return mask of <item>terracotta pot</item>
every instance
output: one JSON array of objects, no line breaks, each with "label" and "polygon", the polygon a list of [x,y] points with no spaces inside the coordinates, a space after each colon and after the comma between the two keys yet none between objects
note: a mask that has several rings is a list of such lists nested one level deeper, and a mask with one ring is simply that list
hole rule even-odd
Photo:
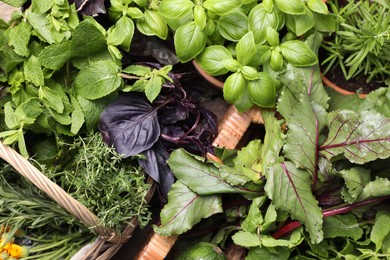
[{"label": "terracotta pot", "polygon": [[210,83],[216,87],[220,89],[222,89],[224,84],[223,82],[214,77],[210,75],[200,67],[200,66],[194,59],[192,62],[195,68],[202,77]]},{"label": "terracotta pot", "polygon": [[364,98],[368,95],[366,94],[359,94],[354,92],[348,91],[338,86],[333,82],[331,81],[323,75],[321,73],[322,80],[324,84],[325,85],[333,89],[339,93],[343,95],[351,95],[358,94],[360,98]]}]

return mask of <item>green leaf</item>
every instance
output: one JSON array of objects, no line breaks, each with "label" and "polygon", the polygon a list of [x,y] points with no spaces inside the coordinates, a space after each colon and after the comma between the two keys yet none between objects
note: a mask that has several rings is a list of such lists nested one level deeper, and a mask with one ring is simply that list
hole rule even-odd
[{"label": "green leaf", "polygon": [[289,14],[297,15],[306,13],[305,12],[305,6],[302,0],[274,0],[274,2],[279,9],[283,12]]},{"label": "green leaf", "polygon": [[255,58],[256,50],[253,33],[249,32],[243,36],[238,42],[236,48],[236,54],[238,62],[242,65],[247,65],[251,63]]},{"label": "green leaf", "polygon": [[19,126],[18,118],[15,116],[15,112],[12,106],[12,104],[9,100],[4,106],[4,119],[6,124],[9,129],[13,129]]},{"label": "green leaf", "polygon": [[[382,247],[384,239],[390,234],[390,224],[389,226],[390,220],[390,213],[385,211],[378,211],[376,215],[374,224],[370,235],[370,239],[375,243],[376,247],[376,251],[378,252]],[[388,252],[384,252],[382,253],[386,253]]]},{"label": "green leaf", "polygon": [[278,29],[279,25],[279,18],[276,12],[269,13],[264,9],[263,4],[258,4],[258,5],[251,9],[251,10],[248,16],[248,29],[253,32],[254,37],[256,44],[261,44],[265,42],[266,40],[265,35],[266,37],[266,32],[268,27],[270,27],[276,30]]},{"label": "green leaf", "polygon": [[100,30],[93,22],[94,21],[84,20],[77,26],[73,33],[72,40],[72,45],[71,49],[72,55],[72,61],[75,66],[80,69],[92,62],[99,60],[108,60],[112,59],[107,47],[105,36]]},{"label": "green leaf", "polygon": [[249,66],[242,66],[241,71],[245,79],[250,80],[255,80],[259,78],[259,73],[256,68]]},{"label": "green leaf", "polygon": [[271,27],[268,27],[266,33],[266,40],[270,46],[274,46],[274,47],[279,45],[279,34],[276,30]]},{"label": "green leaf", "polygon": [[246,86],[246,81],[243,75],[239,72],[234,72],[236,73],[231,74],[226,80],[224,84],[223,93],[224,99],[229,103],[235,103],[243,94],[245,90]]},{"label": "green leaf", "polygon": [[0,132],[0,138],[4,138],[2,141],[4,145],[10,145],[14,143],[19,139],[20,135],[23,135],[23,132],[19,129],[15,130],[11,130]]},{"label": "green leaf", "polygon": [[24,74],[25,80],[37,86],[43,86],[44,84],[44,77],[42,68],[38,58],[34,56],[32,56],[25,62],[24,67]]},{"label": "green leaf", "polygon": [[289,30],[293,32],[298,36],[301,36],[307,32],[312,28],[314,27],[315,23],[315,21],[314,16],[312,12],[306,8],[307,10],[305,14],[301,15],[287,15],[286,25]]},{"label": "green leaf", "polygon": [[190,61],[203,51],[207,41],[207,37],[206,32],[202,30],[193,22],[190,22],[178,28],[174,36],[174,43],[178,59],[183,63]]},{"label": "green leaf", "polygon": [[283,57],[279,50],[277,49],[273,49],[275,50],[272,50],[270,55],[269,66],[270,66],[272,70],[276,71],[280,71],[283,67],[284,62]]},{"label": "green leaf", "polygon": [[163,85],[164,79],[160,76],[152,76],[150,80],[149,79],[145,85],[145,94],[148,100],[152,103],[159,94],[162,88],[162,83]]},{"label": "green leaf", "polygon": [[223,212],[222,205],[222,201],[220,195],[211,195],[201,196],[195,193],[179,181],[173,184],[168,194],[168,203],[165,205],[160,214],[161,218],[161,226],[154,226],[154,230],[160,235],[167,236],[175,234],[181,234],[191,229],[196,224],[200,222],[202,218],[207,218],[217,213]]},{"label": "green leaf", "polygon": [[203,30],[205,28],[207,20],[207,16],[204,7],[200,5],[195,5],[194,10],[194,19],[195,23],[199,28]]},{"label": "green leaf", "polygon": [[231,54],[224,46],[218,45],[207,46],[196,58],[196,61],[200,66],[203,69],[209,74],[213,76],[216,76],[223,75],[229,72],[229,70],[225,68],[225,67],[222,61],[226,59],[232,59],[232,55]]},{"label": "green leaf", "polygon": [[261,246],[261,244],[260,237],[256,234],[251,232],[243,231],[237,231],[232,237],[232,239],[234,243],[235,244],[246,248],[257,247]]},{"label": "green leaf", "polygon": [[23,122],[23,125],[29,125],[33,124],[39,115],[43,112],[43,108],[42,108],[40,103],[35,99],[28,99],[17,107],[15,111],[15,115],[17,118],[19,122]]},{"label": "green leaf", "polygon": [[225,0],[222,2],[219,0],[206,0],[203,4],[204,7],[217,15],[222,15],[238,10],[238,9],[242,4],[240,0]]},{"label": "green leaf", "polygon": [[254,106],[254,104],[252,100],[250,98],[249,92],[247,87],[245,87],[243,92],[241,96],[234,102],[234,105],[239,112],[242,113],[243,113]]},{"label": "green leaf", "polygon": [[173,30],[177,30],[181,26],[193,19],[192,10],[194,6],[193,2],[189,0],[165,0],[160,2],[159,6],[158,11],[163,18],[166,22]]},{"label": "green leaf", "polygon": [[16,54],[14,50],[8,47],[6,47],[1,51],[0,52],[0,68],[7,74],[12,70],[19,64],[25,60],[24,58],[17,54]]},{"label": "green leaf", "polygon": [[288,260],[290,255],[290,249],[286,247],[267,248],[268,247],[252,247],[254,248],[250,248],[248,254],[245,259],[248,260],[257,260],[261,259],[274,260]]},{"label": "green leaf", "polygon": [[276,239],[271,236],[267,235],[265,235],[261,236],[261,241],[262,245],[269,248],[272,247],[285,246],[283,247],[293,248],[300,244],[303,240],[302,232],[299,230],[294,230],[287,241],[287,239]]},{"label": "green leaf", "polygon": [[54,70],[58,70],[70,59],[71,55],[71,42],[67,40],[64,40],[64,41],[50,45],[49,45],[42,50],[39,55],[38,58],[42,66]]},{"label": "green leaf", "polygon": [[19,55],[26,57],[29,55],[30,51],[28,47],[29,39],[30,41],[31,31],[31,27],[28,23],[24,22],[20,23],[14,27],[10,28],[7,32],[8,32],[8,41],[9,45],[14,47],[14,51]]},{"label": "green leaf", "polygon": [[346,110],[330,112],[327,119],[329,129],[329,133],[327,138],[324,143],[320,146],[319,150],[320,154],[331,160],[330,159],[340,154],[344,154],[347,159],[354,163],[361,164],[378,159],[378,158],[383,159],[390,157],[390,149],[388,149],[390,141],[390,119],[384,117],[377,113],[371,112],[363,112],[359,114],[355,112]]},{"label": "green leaf", "polygon": [[218,29],[221,35],[226,39],[230,41],[235,42],[239,41],[248,31],[248,18],[244,13],[240,12],[234,12],[226,15],[221,16],[218,20],[217,25],[218,23]]},{"label": "green leaf", "polygon": [[43,14],[50,10],[50,7],[51,9],[54,3],[54,0],[32,0],[32,4],[31,7],[32,12],[39,14]]},{"label": "green leaf", "polygon": [[258,197],[253,200],[251,206],[250,206],[248,214],[244,221],[241,224],[241,228],[242,226],[243,230],[248,232],[255,233],[258,228],[261,228],[261,226],[264,221],[260,208],[264,203],[267,199],[267,197],[265,196],[260,196],[262,197]]},{"label": "green leaf", "polygon": [[134,24],[132,20],[126,16],[122,16],[119,20],[117,20],[114,26],[110,28],[107,32],[107,43],[110,45],[118,46],[119,44],[127,53],[130,49],[130,45],[134,34]]},{"label": "green leaf", "polygon": [[370,182],[371,178],[370,174],[370,170],[365,169],[360,167],[356,167],[349,169],[340,171],[339,174],[344,180],[345,184],[345,188],[342,190],[342,194],[343,198],[346,202],[351,203],[355,202],[362,192],[365,186]]},{"label": "green leaf", "polygon": [[151,69],[149,67],[138,65],[131,65],[122,70],[122,71],[128,74],[132,74],[141,77],[143,77],[151,74]]},{"label": "green leaf", "polygon": [[79,131],[83,125],[85,121],[85,117],[82,109],[79,103],[75,97],[71,96],[70,95],[72,105],[74,108],[74,109],[71,116],[72,120],[71,126],[71,130],[72,134],[76,135]]},{"label": "green leaf", "polygon": [[387,178],[381,178],[377,177],[374,181],[369,182],[364,188],[357,201],[360,201],[365,200],[369,198],[373,198],[377,197],[390,195],[390,180]]},{"label": "green leaf", "polygon": [[363,234],[363,230],[360,226],[355,216],[351,214],[346,214],[342,215],[337,215],[324,218],[323,228],[324,232],[324,237],[327,238],[345,237],[349,237],[355,240],[359,240]]},{"label": "green leaf", "polygon": [[325,3],[321,0],[308,0],[307,5],[310,9],[311,10],[318,13],[324,14],[328,14],[329,12],[327,7]]},{"label": "green leaf", "polygon": [[296,40],[291,40],[293,41],[288,41],[281,44],[280,47],[283,56],[286,60],[288,62],[295,66],[311,66],[317,63],[318,62],[316,54],[303,42]]},{"label": "green leaf", "polygon": [[198,160],[186,152],[182,149],[179,149],[172,152],[169,158],[168,163],[172,171],[177,179],[182,183],[198,194],[201,195],[208,195],[222,193],[249,193],[243,189],[241,190],[238,188],[232,186],[222,179],[220,175],[219,169],[212,164],[206,164],[202,161]]},{"label": "green leaf", "polygon": [[318,243],[322,241],[323,237],[322,222],[323,223],[321,209],[311,191],[311,178],[307,171],[301,170],[296,168],[295,165],[289,162],[275,164],[268,174],[266,184],[264,188],[268,196],[272,201],[276,208],[286,211],[291,214],[292,218],[298,220],[305,225],[307,231],[309,232],[312,243]]},{"label": "green leaf", "polygon": [[138,19],[136,25],[138,30],[145,35],[152,36],[156,35],[157,36],[161,39],[165,40],[167,38],[168,34],[168,29],[167,25],[162,17],[157,11],[153,10],[145,10],[144,15],[142,18]]},{"label": "green leaf", "polygon": [[57,37],[55,34],[56,31],[51,29],[51,23],[48,16],[45,14],[39,14],[31,12],[27,12],[27,19],[36,32],[42,39],[50,44],[57,42]]},{"label": "green leaf", "polygon": [[75,80],[75,90],[77,94],[87,99],[94,100],[108,95],[115,91],[120,87],[122,83],[122,79],[118,74],[120,71],[120,67],[115,63],[111,61],[98,61],[92,63],[81,70],[77,76]]},{"label": "green leaf", "polygon": [[2,2],[4,2],[6,4],[10,5],[14,7],[20,7],[28,0],[2,0]]},{"label": "green leaf", "polygon": [[45,86],[43,86],[39,88],[39,98],[45,101],[45,102],[49,107],[53,109],[57,112],[59,113],[63,113],[64,109],[64,105],[61,98],[56,91],[54,91],[51,89]]},{"label": "green leaf", "polygon": [[276,97],[276,88],[274,80],[268,73],[264,72],[259,72],[258,74],[259,78],[255,80],[252,80],[248,81],[248,89],[251,100],[257,105],[261,107],[275,107]]},{"label": "green leaf", "polygon": [[266,63],[270,60],[271,54],[271,50],[270,46],[263,45],[259,44],[256,44],[256,52],[255,57],[257,58],[253,60],[249,65],[256,67],[258,67]]},{"label": "green leaf", "polygon": [[315,22],[314,28],[319,31],[324,32],[335,32],[336,30],[337,22],[335,17],[334,16],[326,15],[314,12],[313,15]]}]

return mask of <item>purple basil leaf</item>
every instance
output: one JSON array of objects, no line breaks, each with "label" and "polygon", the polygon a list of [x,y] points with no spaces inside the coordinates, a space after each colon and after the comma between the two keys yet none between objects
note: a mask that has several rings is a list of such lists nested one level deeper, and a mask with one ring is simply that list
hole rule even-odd
[{"label": "purple basil leaf", "polygon": [[157,117],[157,112],[142,96],[134,94],[126,94],[122,95],[105,109],[100,116],[99,129],[102,133],[105,141],[108,145],[113,145],[116,149],[118,153],[123,154],[125,158],[127,157],[136,155],[150,149],[159,138],[160,134],[160,128]]},{"label": "purple basil leaf", "polygon": [[95,16],[99,14],[104,14],[106,13],[106,9],[104,4],[104,0],[73,0],[68,2],[74,3],[73,2],[76,4],[76,8],[79,13],[83,15],[91,16]]},{"label": "purple basil leaf", "polygon": [[158,114],[160,123],[163,124],[173,124],[185,119],[187,115],[187,112],[183,107],[179,106],[168,106],[170,107],[165,107],[159,110]]},{"label": "purple basil leaf", "polygon": [[139,159],[138,161],[140,165],[145,171],[153,180],[159,184],[159,195],[163,202],[167,200],[167,194],[171,187],[174,181],[174,177],[172,172],[166,162],[168,160],[169,156],[168,152],[164,150],[161,144],[158,142],[150,149],[146,150],[143,154],[145,155],[146,159]]}]

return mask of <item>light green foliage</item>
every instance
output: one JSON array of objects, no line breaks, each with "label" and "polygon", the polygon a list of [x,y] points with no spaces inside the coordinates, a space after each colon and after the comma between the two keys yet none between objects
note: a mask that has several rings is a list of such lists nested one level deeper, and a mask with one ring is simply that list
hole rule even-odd
[{"label": "light green foliage", "polygon": [[324,219],[324,237],[327,238],[345,237],[349,237],[355,240],[359,240],[363,234],[363,230],[360,226],[355,216],[351,214],[346,214],[342,216],[332,216]]}]

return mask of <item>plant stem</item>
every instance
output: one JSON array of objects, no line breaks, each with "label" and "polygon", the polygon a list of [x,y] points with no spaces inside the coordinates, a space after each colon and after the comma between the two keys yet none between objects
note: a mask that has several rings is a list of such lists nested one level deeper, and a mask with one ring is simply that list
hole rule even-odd
[{"label": "plant stem", "polygon": [[121,73],[120,75],[122,78],[134,80],[135,78],[137,80],[141,78],[141,77],[129,75],[127,74]]},{"label": "plant stem", "polygon": [[[368,200],[358,202],[351,204],[343,204],[337,207],[332,208],[324,210],[323,211],[322,213],[324,218],[335,215],[346,213],[356,208],[364,206],[371,204],[378,203],[390,198],[390,194],[389,196],[380,197]],[[298,221],[292,221],[283,226],[272,235],[275,239],[278,239],[283,236],[291,232],[302,225],[303,224]]]}]

